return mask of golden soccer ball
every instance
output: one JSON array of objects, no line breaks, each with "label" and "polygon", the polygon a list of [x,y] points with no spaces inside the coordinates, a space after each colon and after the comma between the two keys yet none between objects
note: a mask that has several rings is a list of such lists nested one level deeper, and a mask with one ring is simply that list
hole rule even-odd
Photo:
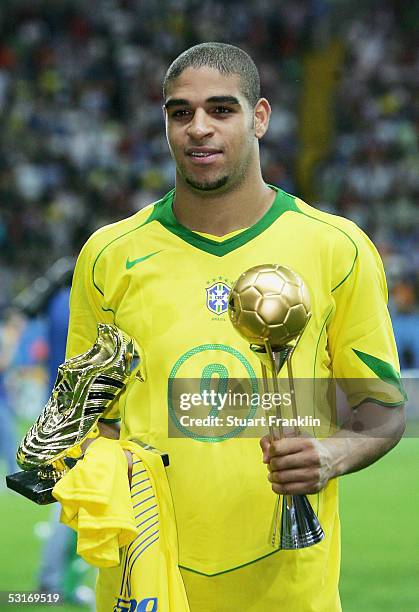
[{"label": "golden soccer ball", "polygon": [[231,322],[241,336],[250,343],[262,346],[267,339],[273,348],[278,348],[284,346],[297,337],[303,330],[311,314],[310,298],[306,287],[301,277],[288,267],[272,264],[266,264],[253,267],[244,272],[237,280],[230,291],[228,309]]}]

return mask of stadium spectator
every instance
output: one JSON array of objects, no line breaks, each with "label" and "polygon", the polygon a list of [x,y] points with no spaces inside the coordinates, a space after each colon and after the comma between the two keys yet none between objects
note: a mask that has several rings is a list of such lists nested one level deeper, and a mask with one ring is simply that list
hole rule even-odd
[{"label": "stadium spectator", "polygon": [[17,471],[16,457],[17,437],[15,425],[15,416],[7,384],[7,375],[10,368],[13,364],[15,354],[19,346],[19,341],[25,325],[24,318],[17,312],[11,310],[4,312],[0,327],[0,416],[1,420],[0,435],[0,459],[4,459],[7,475]]},{"label": "stadium spectator", "polygon": [[43,1],[3,2],[0,24],[0,118],[2,133],[0,144],[0,305],[5,304],[60,256],[72,253],[81,231],[88,233],[108,222],[125,217],[166,192],[174,178],[174,168],[161,134],[160,85],[165,66],[184,48],[208,39],[231,42],[247,50],[261,68],[262,89],[274,108],[269,135],[261,151],[265,179],[291,192],[298,192],[295,168],[299,154],[298,111],[305,54],[336,32],[344,42],[346,53],[336,99],[336,135],[328,158],[315,170],[316,205],[355,219],[378,245],[386,266],[391,291],[395,280],[409,275],[418,295],[419,278],[418,177],[419,150],[417,140],[418,111],[415,94],[419,77],[418,44],[412,25],[418,17],[414,3],[370,2],[336,4],[322,0],[285,0],[279,4],[266,0],[249,0],[237,9],[237,2],[181,0],[174,2],[144,3],[133,0],[97,0],[94,12],[77,0],[55,3]]}]

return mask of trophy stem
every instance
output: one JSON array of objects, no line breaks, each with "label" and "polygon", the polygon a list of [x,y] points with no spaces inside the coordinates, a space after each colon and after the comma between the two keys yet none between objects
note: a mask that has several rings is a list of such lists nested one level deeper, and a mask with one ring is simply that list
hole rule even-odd
[{"label": "trophy stem", "polygon": [[[288,267],[275,264],[254,266],[242,274],[233,286],[229,298],[228,308],[231,321],[242,337],[251,342],[250,348],[258,358],[261,364],[264,392],[269,394],[270,387],[279,397],[279,386],[278,377],[286,362],[291,400],[291,407],[294,425],[294,437],[299,437],[301,433],[299,423],[292,364],[292,356],[311,317],[309,293],[301,277]],[[313,545],[324,538],[324,533],[306,496],[288,494],[282,497],[282,505],[279,495],[275,495],[275,506],[269,541],[274,548],[295,549]],[[276,440],[284,438],[285,434],[281,403],[275,401],[276,418],[269,418],[269,437],[271,445],[282,445]],[[244,308],[242,299],[246,291],[246,298],[247,308]],[[260,321],[266,321],[268,316],[269,323],[261,328]]]},{"label": "trophy stem", "polygon": [[[274,352],[269,341],[265,341],[265,349],[269,360],[270,370],[272,374],[271,379],[274,394],[279,395],[279,388],[277,375],[282,364],[284,356],[284,351]],[[282,421],[282,414],[280,404],[276,404],[276,424],[279,439],[283,439],[284,435]],[[266,377],[266,389],[268,392],[269,388],[266,366],[261,362],[262,370],[262,375]],[[275,438],[273,426],[269,426],[269,430],[272,442]]]},{"label": "trophy stem", "polygon": [[[284,437],[283,427],[282,422],[282,414],[280,404],[276,404],[276,417],[277,425],[279,433],[279,437],[280,439]],[[273,377],[272,376],[273,388],[274,394],[279,395],[279,388],[277,376],[275,373]]]},{"label": "trophy stem", "polygon": [[269,542],[274,549],[278,549],[281,548],[281,532],[280,528],[281,524],[281,496],[277,494],[276,498],[274,511],[271,526],[269,538]]},{"label": "trophy stem", "polygon": [[298,423],[298,413],[296,403],[296,398],[294,381],[292,368],[292,364],[291,357],[292,359],[293,349],[287,357],[287,369],[291,398],[292,415],[296,422],[294,426],[294,433],[296,437],[300,436],[301,432]]},{"label": "trophy stem", "polygon": [[[261,362],[261,369],[262,373],[263,387],[264,393],[269,393],[268,377],[267,370],[266,366]],[[273,425],[269,425],[269,436],[271,444],[276,438],[275,433],[275,431]]]},{"label": "trophy stem", "polygon": [[[271,546],[276,549],[293,550],[309,547],[323,540],[325,535],[308,499],[305,495],[282,495],[282,505],[280,496],[278,494],[276,501],[269,539]],[[269,389],[269,382],[267,370],[267,365],[271,373],[271,382],[274,393],[279,393],[278,374],[282,367],[286,362],[288,381],[290,390],[292,415],[295,423],[293,429],[295,437],[299,437],[301,432],[298,422],[298,414],[292,364],[292,355],[302,335],[302,331],[293,345],[286,345],[274,351],[269,341],[265,341],[265,362],[261,361],[263,384],[265,392]],[[282,413],[279,403],[276,407],[277,428],[280,439],[284,437],[284,429],[282,423]],[[274,427],[270,426],[269,430],[270,442],[276,440]]]}]

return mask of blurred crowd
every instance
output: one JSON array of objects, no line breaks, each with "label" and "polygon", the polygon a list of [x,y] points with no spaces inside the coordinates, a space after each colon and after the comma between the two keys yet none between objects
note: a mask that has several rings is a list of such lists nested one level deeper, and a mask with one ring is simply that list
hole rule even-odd
[{"label": "blurred crowd", "polygon": [[403,367],[419,367],[419,140],[419,40],[417,36],[417,25],[419,21],[419,4],[407,1],[398,7],[391,3],[374,3],[377,8],[366,12],[362,20],[356,16],[348,20],[344,33],[346,60],[342,68],[336,101],[336,136],[329,156],[318,169],[318,202],[320,206],[354,220],[365,230],[375,243],[384,261],[390,293],[390,308]]},{"label": "blurred crowd", "polygon": [[416,3],[406,0],[401,9],[394,1],[356,2],[317,0],[255,0],[222,2],[218,0],[97,0],[93,6],[83,0],[2,0],[0,31],[0,308],[59,257],[76,253],[87,236],[99,226],[131,214],[166,192],[174,183],[174,169],[164,137],[161,90],[162,79],[170,62],[185,48],[208,39],[229,42],[248,50],[260,68],[263,94],[271,101],[273,112],[270,129],[261,146],[265,179],[301,196],[294,171],[300,150],[298,118],[304,55],[338,34],[347,51],[340,75],[336,104],[336,134],[328,157],[316,169],[316,196],[312,203],[356,220],[376,242],[384,259],[392,291],[391,302],[394,312],[416,313],[418,305],[419,236],[418,221],[419,176],[418,125],[419,49],[414,27]]},{"label": "blurred crowd", "polygon": [[[249,52],[260,69],[262,90],[273,108],[270,126],[261,146],[264,179],[304,198],[296,171],[301,150],[299,113],[304,83],[304,59],[314,50],[326,46],[336,37],[343,44],[345,60],[337,76],[333,137],[327,157],[315,167],[311,204],[355,220],[377,244],[384,261],[390,289],[390,303],[402,368],[419,368],[419,50],[418,43],[419,3],[415,0],[266,0],[130,0],[1,0],[0,19],[0,410],[0,471],[16,471],[15,454],[21,421],[32,421],[43,405],[55,379],[58,364],[63,361],[68,312],[69,264],[89,234],[102,225],[128,216],[161,196],[174,185],[174,168],[164,136],[161,84],[167,67],[180,52],[196,43],[214,40],[236,44]],[[37,579],[38,589],[63,592],[67,602],[87,602],[91,594],[83,572],[72,560],[74,540],[54,516]],[[29,321],[8,306],[19,293],[21,309],[42,316]],[[40,285],[33,282],[40,276],[44,277]]]},{"label": "blurred crowd", "polygon": [[204,40],[225,40],[247,47],[261,67],[264,91],[272,100],[276,110],[264,151],[266,172],[273,179],[293,191],[292,171],[297,146],[295,109],[298,92],[298,54],[303,46],[305,21],[310,18],[305,2],[289,11],[274,9],[271,2],[250,2],[244,6],[216,1],[200,2],[185,0],[151,2],[107,0],[97,0],[94,12],[87,3],[74,0],[59,2],[5,2],[0,17],[0,119],[1,123],[0,204],[1,286],[10,290],[0,298],[6,300],[55,258],[77,249],[88,233],[103,224],[130,214],[161,195],[173,185],[174,169],[164,137],[161,85],[165,71],[175,56],[187,47]]},{"label": "blurred crowd", "polygon": [[392,284],[397,280],[414,280],[419,270],[419,152],[418,139],[419,117],[419,41],[408,28],[401,28],[391,10],[383,9],[371,14],[369,20],[353,20],[348,23],[346,35],[347,59],[342,71],[336,104],[337,132],[331,155],[323,166],[319,183],[319,195],[323,202],[355,221],[365,229],[378,247],[386,263],[387,273]]}]

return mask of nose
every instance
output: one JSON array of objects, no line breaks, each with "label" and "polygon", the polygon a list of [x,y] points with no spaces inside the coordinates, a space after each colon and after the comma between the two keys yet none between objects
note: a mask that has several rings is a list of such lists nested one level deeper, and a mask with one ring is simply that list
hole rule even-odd
[{"label": "nose", "polygon": [[188,126],[187,132],[191,139],[196,140],[201,140],[209,136],[213,133],[213,129],[211,120],[207,113],[202,109],[196,109],[193,118]]}]

